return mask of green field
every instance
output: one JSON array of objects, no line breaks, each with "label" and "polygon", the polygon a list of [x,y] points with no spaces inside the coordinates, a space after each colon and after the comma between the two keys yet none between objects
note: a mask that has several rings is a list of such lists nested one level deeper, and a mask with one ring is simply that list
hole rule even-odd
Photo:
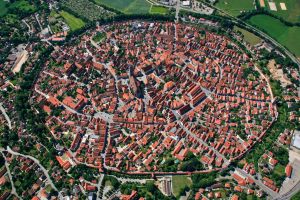
[{"label": "green field", "polygon": [[285,166],[281,165],[282,164],[277,164],[274,169],[274,173],[280,176],[284,176],[285,174]]},{"label": "green field", "polygon": [[152,7],[151,5],[150,13],[157,14],[164,14],[168,13],[168,8],[162,6],[158,6],[154,5]]},{"label": "green field", "polygon": [[81,28],[85,25],[84,21],[80,20],[82,19],[77,18],[71,14],[65,11],[61,11],[60,14],[64,19],[65,21],[69,26],[72,32],[73,31],[74,31]]},{"label": "green field", "polygon": [[16,1],[13,3],[9,5],[10,10],[11,9],[15,9],[25,12],[35,12],[36,10],[36,8],[27,1],[26,0],[22,0],[20,1]]},{"label": "green field", "polygon": [[255,9],[253,2],[253,0],[219,0],[215,7],[217,7],[232,15],[236,16],[242,13],[240,12],[242,11],[247,11]]},{"label": "green field", "polygon": [[177,176],[172,176],[172,184],[173,194],[177,197],[179,194],[181,189],[182,189],[186,186],[191,186],[192,182],[189,177],[188,177],[184,175],[175,175]]},{"label": "green field", "polygon": [[150,7],[151,9],[151,4],[149,3],[145,0],[96,0],[94,1],[100,5],[104,5],[108,7],[112,8],[124,13],[129,14],[142,14],[149,13]]},{"label": "green field", "polygon": [[285,25],[278,20],[266,15],[257,15],[250,18],[249,22],[263,30],[287,48],[298,57],[300,56],[300,47],[299,43],[300,39],[300,27],[289,27]]},{"label": "green field", "polygon": [[250,32],[244,29],[242,29],[240,28],[236,26],[235,25],[234,30],[237,31],[241,32],[244,37],[244,40],[250,44],[251,45],[255,45],[261,42],[261,39],[257,36]]},{"label": "green field", "polygon": [[7,4],[4,0],[0,0],[0,17],[5,15],[7,13],[7,9],[6,4]]},{"label": "green field", "polygon": [[[273,2],[275,2],[277,9],[277,11],[274,11],[268,10],[272,13],[278,16],[283,18],[285,20],[291,22],[300,22],[300,14],[299,9],[300,11],[300,1],[298,0],[273,0]],[[287,10],[281,10],[280,3],[285,3]],[[267,9],[269,9],[269,5],[267,0],[265,0],[265,4]]]}]

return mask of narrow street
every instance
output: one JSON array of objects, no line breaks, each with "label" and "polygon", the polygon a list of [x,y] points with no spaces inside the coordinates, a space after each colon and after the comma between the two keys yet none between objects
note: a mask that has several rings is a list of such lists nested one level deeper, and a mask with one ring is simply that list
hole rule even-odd
[{"label": "narrow street", "polygon": [[[14,185],[14,184],[10,170],[9,165],[6,160],[5,162],[5,167],[6,167],[9,178],[11,185],[12,188],[11,193],[12,194],[16,196],[20,199],[23,199],[17,194],[16,189]],[[3,157],[5,158],[5,157],[2,151],[4,150],[2,149],[0,150]]]},{"label": "narrow street", "polygon": [[4,108],[2,105],[2,103],[0,103],[0,110],[4,116],[6,120],[8,123],[9,129],[12,129],[11,121]]},{"label": "narrow street", "polygon": [[269,188],[265,185],[263,183],[259,178],[258,180],[256,179],[252,176],[248,174],[241,169],[237,168],[234,169],[243,176],[245,177],[249,177],[254,180],[255,184],[259,186],[262,190],[272,197],[272,199],[275,199],[278,195],[277,193]]},{"label": "narrow street", "polygon": [[31,156],[22,154],[17,152],[15,152],[9,147],[7,147],[6,151],[7,151],[13,155],[20,156],[24,156],[22,157],[28,158],[34,161],[41,169],[47,178],[48,181],[52,188],[56,191],[58,191],[56,187],[53,183],[48,173],[49,173],[48,170],[45,169],[40,163],[40,161],[35,158]]}]

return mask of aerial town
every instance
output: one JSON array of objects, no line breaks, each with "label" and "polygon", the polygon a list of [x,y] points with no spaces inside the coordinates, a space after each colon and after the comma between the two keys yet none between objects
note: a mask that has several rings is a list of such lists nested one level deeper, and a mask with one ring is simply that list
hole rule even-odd
[{"label": "aerial town", "polygon": [[292,9],[289,1],[246,0],[238,5],[232,0],[125,0],[64,0],[60,1],[0,0],[0,194],[0,200],[79,200],[83,199],[96,200],[208,200],[212,199],[247,200],[300,200],[300,56],[287,37],[283,40],[277,38],[267,30],[259,27],[255,19],[261,17],[272,17],[293,29],[298,26],[291,16],[283,18]]}]

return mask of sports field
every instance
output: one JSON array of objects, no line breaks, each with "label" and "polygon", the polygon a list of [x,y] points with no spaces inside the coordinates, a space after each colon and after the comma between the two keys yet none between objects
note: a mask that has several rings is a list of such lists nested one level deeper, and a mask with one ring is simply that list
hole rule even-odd
[{"label": "sports field", "polygon": [[0,0],[0,17],[6,14],[7,13],[7,9],[6,4],[7,4],[4,0]]},{"label": "sports field", "polygon": [[244,40],[250,44],[251,45],[255,45],[261,42],[261,39],[257,36],[250,32],[244,29],[242,29],[240,28],[236,26],[235,25],[234,30],[237,31],[241,32],[244,37]]},{"label": "sports field", "polygon": [[144,14],[149,13],[151,6],[152,5],[145,0],[95,0],[95,2],[101,5],[101,4],[106,6],[117,10],[122,12],[126,14]]},{"label": "sports field", "polygon": [[250,18],[250,23],[257,26],[279,42],[286,47],[293,53],[297,56],[300,57],[300,47],[299,43],[300,39],[300,27],[289,27],[285,25],[278,20],[272,17],[265,15],[257,15]]},{"label": "sports field", "polygon": [[[298,0],[273,0],[277,8],[277,11],[271,11],[267,0],[264,0],[266,7],[265,8],[269,10],[272,13],[278,16],[283,18],[285,20],[291,22],[300,22],[300,1]],[[280,3],[285,3],[286,7],[287,10],[282,10],[280,6]]]},{"label": "sports field", "polygon": [[85,24],[81,19],[77,18],[71,14],[65,11],[61,11],[60,14],[64,19],[65,21],[69,26],[72,32],[73,31],[74,31],[83,27]]},{"label": "sports field", "polygon": [[240,12],[242,11],[247,11],[255,9],[253,2],[253,0],[219,0],[215,7],[217,7],[232,15],[236,16],[242,13]]}]

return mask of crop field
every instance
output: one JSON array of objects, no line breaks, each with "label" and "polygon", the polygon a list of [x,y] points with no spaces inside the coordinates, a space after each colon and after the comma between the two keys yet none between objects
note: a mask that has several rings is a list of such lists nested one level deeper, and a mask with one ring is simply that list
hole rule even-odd
[{"label": "crop field", "polygon": [[289,27],[282,23],[278,20],[266,15],[257,15],[250,18],[249,22],[263,30],[279,42],[286,47],[293,53],[297,56],[300,57],[300,46],[297,41],[300,41],[300,27]]},{"label": "crop field", "polygon": [[104,5],[108,7],[112,8],[124,13],[129,14],[144,14],[149,13],[150,7],[151,9],[151,4],[149,3],[145,0],[96,0],[94,1],[100,5]]},{"label": "crop field", "polygon": [[83,19],[90,21],[108,18],[114,16],[112,15],[116,15],[114,13],[106,10],[100,6],[93,3],[93,2],[85,0],[62,0],[62,5],[78,15]]},{"label": "crop field", "polygon": [[259,43],[260,41],[261,43],[261,39],[257,36],[250,32],[244,29],[242,29],[238,27],[235,26],[234,29],[236,31],[238,31],[242,33],[244,37],[244,40],[247,42],[251,45],[255,45]]},{"label": "crop field", "polygon": [[[265,3],[265,7],[264,8],[268,9],[270,12],[280,17],[281,17],[287,21],[295,23],[296,22],[300,22],[300,12],[299,14],[300,6],[300,1],[298,0],[275,0],[271,1],[274,2],[276,7],[276,10],[278,11],[273,11],[271,10],[267,0],[260,0],[263,1]],[[286,7],[286,10],[282,10],[280,3],[284,3]]]},{"label": "crop field", "polygon": [[82,19],[77,18],[71,14],[65,11],[61,11],[60,14],[64,19],[65,21],[69,26],[72,32],[73,31],[74,31],[81,28],[85,25],[84,21],[80,20]]},{"label": "crop field", "polygon": [[5,15],[7,13],[7,9],[6,4],[7,4],[4,0],[0,0],[0,17]]},{"label": "crop field", "polygon": [[[281,17],[287,21],[295,23],[296,22],[300,22],[300,1],[298,0],[273,0],[273,2],[275,2],[277,9],[277,11],[274,11],[268,10],[272,13],[280,17]],[[280,3],[285,3],[286,7],[287,10],[282,10],[280,6]],[[269,5],[268,5],[266,0],[265,1],[266,5],[266,9],[267,7],[269,10]]]},{"label": "crop field", "polygon": [[232,15],[236,16],[242,13],[240,12],[242,11],[247,11],[255,9],[254,5],[254,1],[252,0],[219,0],[215,7],[217,7]]},{"label": "crop field", "polygon": [[152,5],[150,11],[150,13],[159,14],[164,14],[168,13],[168,8],[162,6],[158,6]]}]

